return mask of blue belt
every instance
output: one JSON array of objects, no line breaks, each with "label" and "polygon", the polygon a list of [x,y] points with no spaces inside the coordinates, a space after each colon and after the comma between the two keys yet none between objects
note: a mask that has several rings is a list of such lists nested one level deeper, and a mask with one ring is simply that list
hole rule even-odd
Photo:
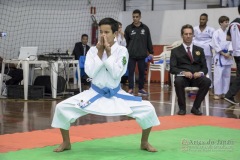
[{"label": "blue belt", "polygon": [[219,63],[222,68],[221,56],[223,55],[219,54]]},{"label": "blue belt", "polygon": [[[221,60],[221,54],[219,54],[219,63],[221,67],[223,66]],[[225,53],[228,53],[228,50],[225,49],[221,50]]]},{"label": "blue belt", "polygon": [[110,98],[114,96],[118,98],[125,99],[123,100],[138,101],[142,101],[142,97],[126,95],[121,94],[117,93],[120,89],[120,83],[117,88],[112,89],[107,87],[102,88],[102,89],[93,84],[91,84],[91,88],[98,93],[97,95],[93,97],[87,102],[79,106],[82,108],[82,109],[86,107],[90,104],[97,100],[98,99],[102,97]]}]

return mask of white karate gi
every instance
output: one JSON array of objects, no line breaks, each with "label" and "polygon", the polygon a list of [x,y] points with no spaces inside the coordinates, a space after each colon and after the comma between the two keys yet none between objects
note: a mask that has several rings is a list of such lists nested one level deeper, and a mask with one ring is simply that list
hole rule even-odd
[{"label": "white karate gi", "polygon": [[230,33],[232,41],[233,52],[233,56],[239,57],[240,55],[240,32],[239,27],[240,29],[240,23],[238,22],[236,22],[237,20],[239,21],[238,17],[236,20],[236,21],[235,21],[230,24]]},{"label": "white karate gi", "polygon": [[[205,59],[206,57],[206,62],[208,70],[208,74],[211,81],[213,80],[211,71],[212,69],[212,54],[210,45],[212,40],[213,33],[215,29],[211,27],[207,26],[206,27],[202,32],[199,27],[200,26],[195,26],[194,29],[194,33],[193,44],[198,46],[204,49]],[[212,88],[212,85],[209,87]]]},{"label": "white karate gi", "polygon": [[[52,127],[68,130],[70,126],[70,123],[74,122],[78,118],[89,113],[100,115],[109,116],[113,116],[126,115],[135,119],[143,129],[146,129],[160,124],[154,108],[150,102],[145,100],[141,101],[135,101],[125,100],[120,98],[114,97],[108,98],[102,97],[98,99],[83,109],[81,109],[79,105],[86,103],[93,97],[98,94],[96,91],[91,88],[88,90],[86,90],[57,104],[55,111],[54,117],[52,123]],[[117,87],[120,83],[122,75],[126,72],[127,64],[129,57],[126,47],[121,46],[115,42],[111,49],[111,56],[107,57],[106,51],[103,55],[101,60],[98,55],[97,56],[98,51],[96,47],[91,47],[86,56],[85,69],[86,74],[92,79],[92,83],[98,87],[101,88],[107,87],[112,89]],[[121,89],[117,93],[125,95],[131,95]]]},{"label": "white karate gi", "polygon": [[231,42],[226,40],[227,30],[224,31],[220,28],[214,32],[212,40],[212,46],[216,53],[213,58],[214,60],[214,92],[217,96],[218,95],[226,94],[229,89],[231,73],[231,66],[233,63],[233,59],[231,58],[226,58],[222,55],[220,55],[220,51],[225,50],[232,51],[232,46]]},{"label": "white karate gi", "polygon": [[126,45],[126,42],[124,35],[122,38],[122,35],[119,33],[116,38],[119,45],[126,47],[127,43]]}]

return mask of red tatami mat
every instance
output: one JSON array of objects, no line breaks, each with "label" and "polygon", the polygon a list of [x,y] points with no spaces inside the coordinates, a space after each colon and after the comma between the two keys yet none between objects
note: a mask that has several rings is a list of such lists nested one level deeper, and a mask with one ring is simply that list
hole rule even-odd
[{"label": "red tatami mat", "polygon": [[[60,134],[59,129],[47,129],[43,130],[21,133],[10,134],[0,135],[0,153],[19,150],[22,149],[26,149],[49,146],[53,145],[60,144],[62,140]],[[128,120],[130,121],[125,121],[106,123],[71,127],[70,130],[71,142],[77,142],[95,139],[98,138],[106,138],[115,136],[119,136],[131,134],[141,133],[141,129],[138,125],[135,120]],[[160,117],[161,126],[153,127],[153,131],[165,130],[177,128],[194,126],[203,125],[217,126],[221,127],[228,128],[240,129],[240,119],[235,119],[218,117],[206,116],[195,116],[191,115],[179,116],[170,116]]]}]

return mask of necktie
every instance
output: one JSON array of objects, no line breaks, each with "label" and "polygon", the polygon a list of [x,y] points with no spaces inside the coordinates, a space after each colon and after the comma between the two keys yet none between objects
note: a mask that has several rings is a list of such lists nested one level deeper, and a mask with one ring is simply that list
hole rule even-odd
[{"label": "necktie", "polygon": [[86,54],[86,47],[87,46],[83,45],[84,51],[83,55],[85,56]]},{"label": "necktie", "polygon": [[190,47],[187,47],[187,52],[189,59],[190,57],[191,63],[193,63],[193,59],[190,49]]}]

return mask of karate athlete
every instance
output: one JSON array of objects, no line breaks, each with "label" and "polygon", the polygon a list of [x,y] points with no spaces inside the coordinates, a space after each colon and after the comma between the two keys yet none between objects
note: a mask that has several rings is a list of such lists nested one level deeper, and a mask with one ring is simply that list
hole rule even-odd
[{"label": "karate athlete", "polygon": [[116,41],[117,41],[119,45],[126,47],[126,40],[124,36],[124,32],[122,30],[122,23],[120,22],[118,22],[119,27],[118,30],[115,40]]},{"label": "karate athlete", "polygon": [[229,25],[229,18],[226,16],[221,16],[219,19],[220,28],[215,31],[213,35],[212,42],[212,46],[215,51],[214,60],[214,87],[214,99],[219,100],[217,99],[223,98],[229,89],[231,73],[231,66],[233,63],[233,59],[231,55],[232,53],[232,47],[231,42],[226,40],[227,34],[227,28]]},{"label": "karate athlete", "polygon": [[142,129],[142,135],[140,149],[152,152],[158,151],[148,143],[148,138],[152,127],[160,124],[154,108],[149,101],[141,100],[141,97],[132,96],[121,89],[120,84],[121,76],[126,72],[129,55],[126,47],[120,46],[114,39],[118,30],[118,22],[111,18],[104,18],[99,22],[100,34],[99,41],[95,47],[91,47],[87,54],[85,65],[85,72],[92,80],[91,88],[82,92],[59,103],[56,107],[51,127],[60,128],[63,140],[62,144],[53,151],[57,152],[61,152],[65,150],[70,150],[71,146],[69,132],[70,124],[80,117],[89,113],[106,116],[115,116],[126,115],[135,119]]},{"label": "karate athlete", "polygon": [[[204,52],[206,60],[208,70],[208,74],[211,81],[213,82],[212,75],[211,70],[212,72],[212,55],[213,57],[210,46],[212,39],[213,33],[215,29],[211,27],[207,26],[208,16],[206,13],[204,13],[200,15],[200,23],[199,25],[194,27],[194,34],[193,43],[198,46],[204,49]],[[212,84],[211,87],[209,88],[212,88]]]}]

